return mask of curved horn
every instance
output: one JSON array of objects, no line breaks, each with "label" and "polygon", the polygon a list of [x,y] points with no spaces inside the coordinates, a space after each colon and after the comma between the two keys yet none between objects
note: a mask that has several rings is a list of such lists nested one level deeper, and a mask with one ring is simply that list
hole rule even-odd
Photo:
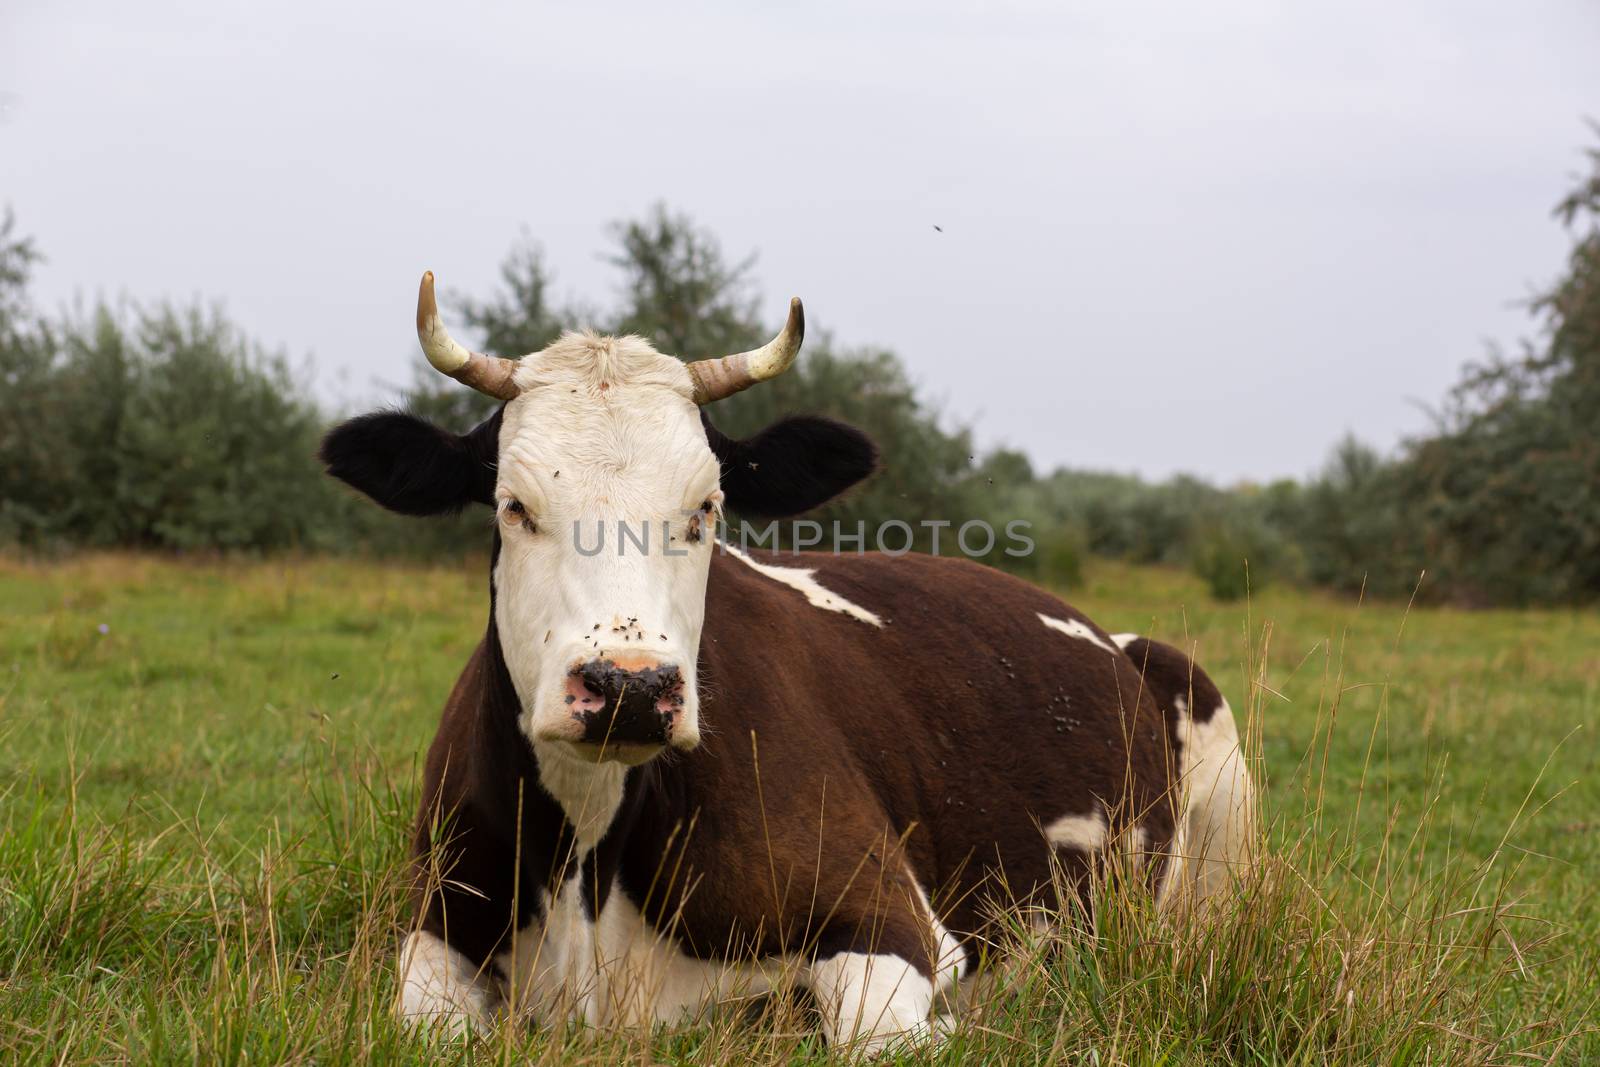
[{"label": "curved horn", "polygon": [[430,363],[438,370],[479,391],[502,400],[509,400],[517,396],[520,390],[512,379],[518,364],[513,360],[476,353],[462,347],[450,336],[439,318],[434,289],[434,275],[428,270],[422,277],[419,291],[416,319],[419,342]]},{"label": "curved horn", "polygon": [[734,394],[783,373],[792,365],[800,349],[804,334],[804,315],[801,300],[797,297],[791,300],[786,324],[774,339],[760,348],[723,357],[694,361],[687,365],[694,384],[694,399],[697,404],[704,405]]}]

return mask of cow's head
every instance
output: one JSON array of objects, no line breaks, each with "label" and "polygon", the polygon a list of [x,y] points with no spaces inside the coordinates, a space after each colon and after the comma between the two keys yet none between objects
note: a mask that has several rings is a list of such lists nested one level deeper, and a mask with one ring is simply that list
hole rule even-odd
[{"label": "cow's head", "polygon": [[505,402],[495,415],[468,434],[455,435],[407,413],[375,413],[352,419],[329,432],[320,452],[330,472],[389,509],[413,515],[446,514],[476,503],[494,508],[497,548],[492,577],[495,623],[506,664],[521,705],[520,728],[535,743],[560,745],[588,758],[642,762],[666,746],[691,749],[699,739],[696,665],[715,530],[724,508],[779,518],[820,504],[871,473],[876,457],[872,443],[856,429],[821,418],[788,418],[741,442],[722,435],[702,413],[702,406],[780,374],[795,361],[804,331],[801,304],[794,299],[783,331],[762,349],[685,364],[638,338],[569,333],[540,352],[513,361],[467,351],[450,338],[438,318],[431,272],[423,277],[416,322],[424,350],[435,368]]}]

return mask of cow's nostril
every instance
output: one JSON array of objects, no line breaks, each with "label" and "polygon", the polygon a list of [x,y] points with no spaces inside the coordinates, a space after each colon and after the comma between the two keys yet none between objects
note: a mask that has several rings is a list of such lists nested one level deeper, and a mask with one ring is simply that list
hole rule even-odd
[{"label": "cow's nostril", "polygon": [[676,666],[645,661],[619,662],[607,657],[576,665],[569,673],[568,694],[581,687],[582,699],[568,701],[571,713],[584,724],[584,740],[591,743],[664,744],[668,740],[677,708],[681,707],[683,682],[681,673]]}]

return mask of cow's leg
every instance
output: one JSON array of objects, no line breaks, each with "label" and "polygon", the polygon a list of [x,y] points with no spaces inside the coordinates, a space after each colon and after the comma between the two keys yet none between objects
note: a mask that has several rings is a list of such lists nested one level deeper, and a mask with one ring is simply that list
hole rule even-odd
[{"label": "cow's leg", "polygon": [[499,998],[488,976],[481,973],[466,956],[451,947],[441,938],[427,931],[416,931],[408,936],[401,948],[399,970],[401,983],[399,1013],[403,1022],[411,1025],[437,1026],[458,1034],[487,1028]]},{"label": "cow's leg", "polygon": [[818,1006],[823,1033],[830,1045],[872,1054],[898,1042],[922,1042],[937,1035],[930,1018],[935,988],[928,974],[898,955],[847,951],[817,960],[810,968],[809,985]]}]

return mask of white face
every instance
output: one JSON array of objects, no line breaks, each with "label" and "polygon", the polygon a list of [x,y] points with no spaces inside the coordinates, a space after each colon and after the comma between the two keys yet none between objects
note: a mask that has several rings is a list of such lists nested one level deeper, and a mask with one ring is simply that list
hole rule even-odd
[{"label": "white face", "polygon": [[523,362],[516,377],[524,392],[506,405],[500,434],[495,515],[502,544],[494,573],[496,625],[507,666],[522,705],[521,728],[536,743],[559,744],[584,758],[642,762],[667,744],[686,750],[699,742],[696,662],[705,610],[705,592],[721,499],[718,463],[706,440],[684,366],[638,340],[570,335]]}]

